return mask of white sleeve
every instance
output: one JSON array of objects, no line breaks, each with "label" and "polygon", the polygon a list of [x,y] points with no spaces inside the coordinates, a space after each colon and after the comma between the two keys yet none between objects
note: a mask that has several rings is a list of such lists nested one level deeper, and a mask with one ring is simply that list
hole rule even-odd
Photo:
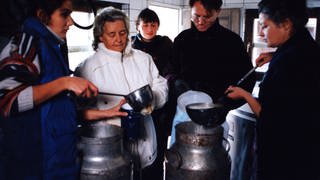
[{"label": "white sleeve", "polygon": [[[17,98],[18,102],[18,110],[19,112],[23,112],[31,109],[34,108],[33,94],[33,90],[32,86],[27,87],[27,88],[20,92]],[[39,72],[41,72],[39,59],[38,55],[36,55],[34,61],[33,59],[33,64],[35,65]]]},{"label": "white sleeve", "polygon": [[82,62],[76,67],[74,75],[78,77],[81,77],[86,79],[90,81],[91,81],[92,73],[90,66],[91,65],[87,65],[87,59]]},{"label": "white sleeve", "polygon": [[19,93],[17,100],[18,98],[18,108],[19,112],[23,112],[31,109],[34,107],[33,98],[33,90],[31,86],[28,87]]},{"label": "white sleeve", "polygon": [[168,98],[168,89],[167,80],[159,74],[159,72],[156,66],[153,61],[151,55],[150,57],[150,70],[152,77],[152,82],[151,87],[153,92],[154,98],[154,102],[153,102],[156,109],[160,108],[167,102]]}]

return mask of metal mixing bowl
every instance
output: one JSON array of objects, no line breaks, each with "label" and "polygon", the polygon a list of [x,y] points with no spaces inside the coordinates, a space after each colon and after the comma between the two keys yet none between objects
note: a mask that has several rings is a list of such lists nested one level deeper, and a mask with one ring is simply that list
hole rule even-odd
[{"label": "metal mixing bowl", "polygon": [[146,85],[132,92],[125,96],[125,98],[128,104],[132,107],[134,111],[139,112],[140,112],[144,109],[145,109],[151,108],[152,101],[153,99],[153,95],[151,87],[148,85]]},{"label": "metal mixing bowl", "polygon": [[186,106],[186,110],[188,115],[191,119],[194,122],[201,125],[208,127],[215,127],[221,124],[225,121],[226,116],[228,112],[227,111],[222,104],[204,103],[194,103]]}]

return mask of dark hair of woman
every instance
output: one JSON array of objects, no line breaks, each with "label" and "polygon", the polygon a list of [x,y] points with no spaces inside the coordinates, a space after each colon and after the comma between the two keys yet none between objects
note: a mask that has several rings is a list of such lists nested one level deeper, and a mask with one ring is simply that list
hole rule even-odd
[{"label": "dark hair of woman", "polygon": [[142,10],[139,14],[137,18],[136,25],[137,26],[139,26],[141,20],[142,21],[146,23],[150,23],[155,22],[159,24],[157,25],[160,25],[160,21],[158,15],[152,10],[148,8],[146,8]]},{"label": "dark hair of woman", "polygon": [[61,7],[65,0],[32,0],[27,4],[31,7],[27,7],[30,8],[29,12],[26,13],[28,13],[27,16],[37,16],[37,10],[40,9],[46,14],[46,16],[50,17],[53,13],[54,11],[60,7]]},{"label": "dark hair of woman", "polygon": [[[23,19],[27,18],[28,17],[38,17],[41,21],[43,23],[47,25],[49,23],[51,15],[52,15],[55,10],[62,6],[62,4],[67,0],[31,0],[29,1],[28,2],[28,7],[26,7],[27,9],[25,13],[25,17]],[[66,16],[68,16],[70,13],[71,12],[66,12]],[[39,15],[38,9],[39,10],[41,10]]]},{"label": "dark hair of woman", "polygon": [[[42,9],[41,20],[42,22],[46,24],[49,22],[49,18],[55,10],[59,8],[63,3],[66,0],[5,0],[1,5],[1,16],[0,20],[1,20],[5,21],[0,25],[1,33],[2,34],[6,35],[11,36],[21,29],[21,25],[27,17],[37,17],[37,9]],[[9,21],[7,20],[10,19]]]},{"label": "dark hair of woman", "polygon": [[267,15],[269,19],[271,19],[275,24],[279,24],[287,19],[291,20],[292,24],[293,22],[293,27],[295,30],[303,28],[306,24],[308,20],[308,17],[306,5],[306,1],[304,0],[295,1],[289,0],[262,0],[258,5],[259,9],[259,13],[262,13]]}]

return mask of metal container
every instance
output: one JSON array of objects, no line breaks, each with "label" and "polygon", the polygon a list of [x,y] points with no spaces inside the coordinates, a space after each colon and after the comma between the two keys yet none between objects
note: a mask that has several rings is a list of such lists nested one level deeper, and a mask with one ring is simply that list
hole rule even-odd
[{"label": "metal container", "polygon": [[122,96],[125,98],[127,103],[132,107],[134,111],[143,113],[144,114],[150,114],[152,111],[151,106],[153,99],[153,93],[151,88],[150,85],[147,84],[147,85],[135,90],[128,94],[127,95],[114,93],[103,92],[99,92],[99,94],[103,95]]},{"label": "metal container", "polygon": [[130,156],[124,150],[122,140],[122,129],[119,127],[114,125],[106,124],[102,125],[100,124],[98,125],[87,125],[82,129],[81,136],[81,140],[79,144],[79,148],[82,153],[81,171],[80,178],[82,180],[130,180],[131,169]]},{"label": "metal container", "polygon": [[230,149],[229,154],[231,158],[232,162],[231,171],[231,175],[230,180],[241,180],[256,179],[256,175],[255,173],[256,169],[255,142],[255,134],[256,118],[254,114],[251,110],[248,104],[244,104],[244,105],[236,109],[230,111],[227,116],[226,119],[229,128],[228,135],[228,141],[230,145]]},{"label": "metal container", "polygon": [[176,126],[176,140],[169,150],[166,151],[166,172],[165,176],[166,180],[230,180],[230,174],[231,162],[227,151],[223,145],[223,127],[219,126],[212,128],[201,126],[191,121],[189,122],[182,122]]},{"label": "metal container", "polygon": [[202,125],[208,127],[215,127],[222,124],[225,120],[225,116],[226,116],[228,111],[227,110],[222,104],[206,103],[194,103],[186,105],[186,109],[187,113],[191,120],[200,125]]}]

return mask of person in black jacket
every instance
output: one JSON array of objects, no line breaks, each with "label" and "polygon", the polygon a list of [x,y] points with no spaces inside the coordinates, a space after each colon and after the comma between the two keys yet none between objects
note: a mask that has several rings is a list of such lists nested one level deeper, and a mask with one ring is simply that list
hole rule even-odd
[{"label": "person in black jacket", "polygon": [[[139,14],[136,23],[136,27],[138,34],[132,37],[132,47],[143,51],[151,55],[159,71],[160,75],[167,78],[169,69],[168,63],[172,58],[172,52],[173,44],[169,37],[165,36],[157,35],[158,27],[159,29],[160,21],[158,15],[152,10],[148,8],[144,8]],[[169,98],[167,102],[161,109],[155,110],[152,113],[157,135],[158,149],[157,159],[155,161],[151,166],[145,168],[142,173],[142,179],[152,179],[154,180],[159,179],[163,180],[163,171],[164,153],[166,149],[167,145],[167,140],[171,127],[172,120],[175,112],[175,108],[176,104],[171,100],[171,92],[169,88]]]},{"label": "person in black jacket", "polygon": [[[191,8],[191,14],[192,28],[182,31],[174,40],[173,59],[172,64],[173,68],[170,74],[174,74],[170,80],[172,86],[175,87],[177,97],[182,93],[189,89],[202,91],[208,94],[213,98],[213,102],[217,102],[217,100],[224,96],[224,92],[227,87],[235,83],[252,68],[252,64],[244,46],[242,39],[235,33],[225,28],[219,24],[219,16],[222,0],[190,0],[189,4]],[[253,73],[241,86],[248,91],[252,91],[255,81],[255,77]],[[241,104],[239,102],[231,106],[231,108],[235,108]]]},{"label": "person in black jacket", "polygon": [[279,180],[287,179],[294,180],[303,179],[316,180],[320,179],[319,169],[320,155],[320,143],[319,139],[320,125],[319,106],[317,105],[320,100],[320,73],[319,68],[320,52],[320,48],[305,27],[308,20],[305,1],[277,0],[262,0],[259,4],[259,22],[261,27],[260,34],[266,41],[269,47],[277,47],[276,51],[271,58],[265,54],[260,55],[256,61],[264,60],[260,65],[270,61],[268,69],[260,86],[258,99],[253,98],[250,93],[238,87],[231,86],[227,89],[229,97],[235,99],[245,99],[257,117],[257,153],[258,167],[257,176],[259,180]]},{"label": "person in black jacket", "polygon": [[[190,0],[189,4],[191,8],[191,15],[192,27],[181,32],[174,40],[173,53],[173,57],[169,81],[169,88],[173,89],[175,98],[177,98],[183,93],[189,90],[201,91],[210,95],[214,103],[222,103],[226,106],[224,114],[226,115],[229,110],[239,107],[245,101],[233,101],[227,98],[224,93],[226,88],[230,85],[235,84],[248,72],[252,69],[252,64],[243,42],[239,35],[225,28],[219,24],[219,16],[222,0]],[[240,86],[251,92],[255,83],[255,75],[251,74]],[[186,121],[186,119],[182,119],[176,116],[173,121],[178,122]],[[171,146],[174,139],[174,135],[175,127],[172,128]],[[223,120],[225,117],[221,117]]]}]

